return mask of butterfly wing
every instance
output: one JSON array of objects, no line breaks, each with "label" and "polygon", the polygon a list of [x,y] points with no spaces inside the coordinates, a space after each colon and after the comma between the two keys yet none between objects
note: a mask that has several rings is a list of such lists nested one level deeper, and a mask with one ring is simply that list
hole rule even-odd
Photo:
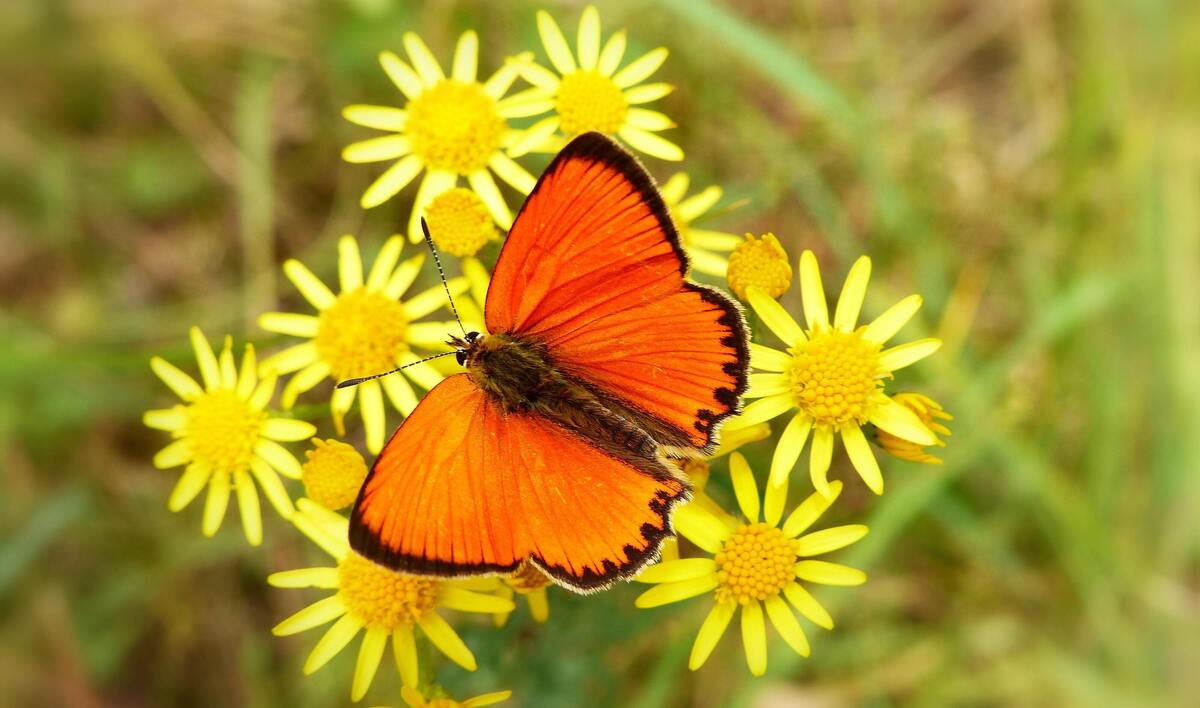
[{"label": "butterfly wing", "polygon": [[359,494],[351,519],[350,540],[353,550],[387,567],[414,574],[454,576],[513,571],[527,557],[560,583],[580,591],[596,590],[635,573],[655,556],[662,539],[670,534],[670,507],[687,494],[686,486],[665,471],[655,476],[610,456],[538,415],[504,412],[463,373],[445,379],[429,392],[394,434],[375,463]]},{"label": "butterfly wing", "polygon": [[555,364],[569,376],[588,387],[613,410],[636,422],[660,444],[685,451],[712,451],[719,421],[737,412],[745,388],[749,355],[745,327],[738,305],[719,291],[686,281],[687,259],[666,207],[652,180],[635,158],[602,135],[591,132],[573,140],[548,166],[516,219],[499,257],[487,296],[486,321],[489,330],[537,338],[547,344]]}]

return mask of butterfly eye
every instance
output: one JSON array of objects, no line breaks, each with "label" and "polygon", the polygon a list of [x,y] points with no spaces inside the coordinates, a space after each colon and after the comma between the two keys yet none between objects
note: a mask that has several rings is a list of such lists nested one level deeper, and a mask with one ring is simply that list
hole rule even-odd
[{"label": "butterfly eye", "polygon": [[468,343],[474,343],[476,339],[480,336],[479,332],[472,331],[466,334],[465,339]]},{"label": "butterfly eye", "polygon": [[465,365],[466,355],[466,350],[458,349],[455,354],[457,362],[460,366]]}]

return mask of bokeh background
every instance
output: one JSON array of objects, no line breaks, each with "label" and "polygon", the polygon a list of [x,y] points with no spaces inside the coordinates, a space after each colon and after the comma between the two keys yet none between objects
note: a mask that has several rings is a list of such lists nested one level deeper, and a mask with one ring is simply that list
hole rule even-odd
[{"label": "bokeh background", "polygon": [[[723,184],[726,207],[706,228],[777,233],[793,256],[812,247],[835,285],[860,252],[876,259],[868,314],[915,290],[927,306],[904,336],[940,335],[947,346],[898,382],[933,394],[957,417],[943,467],[884,461],[889,493],[877,500],[853,481],[834,518],[868,522],[872,534],[838,558],[870,573],[863,588],[818,588],[839,622],[833,633],[812,628],[813,656],[805,661],[774,645],[767,678],[751,681],[734,631],[698,674],[684,665],[704,602],[634,611],[632,586],[585,599],[552,592],[550,625],[534,626],[523,608],[502,632],[467,618],[458,625],[482,664],[474,675],[444,664],[439,679],[459,697],[508,686],[521,706],[1195,705],[1200,681],[1200,4],[1159,0],[625,1],[599,4],[606,31],[628,26],[633,50],[668,45],[672,56],[657,76],[679,88],[659,106],[675,119],[694,184]],[[340,233],[358,233],[368,255],[405,223],[411,193],[364,215],[356,200],[376,170],[341,163],[339,148],[367,133],[340,119],[343,104],[398,101],[375,59],[413,29],[447,62],[459,31],[478,29],[484,72],[520,49],[539,51],[533,12],[546,7],[572,35],[581,3],[226,0],[7,0],[0,5],[0,705],[9,706],[322,706],[347,704],[353,651],[307,679],[299,669],[317,634],[275,639],[268,628],[315,597],[266,587],[265,575],[321,556],[271,513],[262,549],[248,549],[233,516],[214,540],[199,535],[199,504],[170,515],[164,501],[177,475],[149,465],[164,436],[140,425],[141,411],[173,402],[146,364],[156,352],[190,368],[186,326],[273,346],[253,318],[294,296],[278,265],[296,255],[328,277]],[[395,672],[382,671],[365,704],[399,702]],[[747,449],[761,472],[771,452],[765,443]],[[649,159],[648,168],[662,180],[678,167]],[[729,501],[720,470],[712,495]],[[797,287],[782,302],[799,312]],[[843,458],[834,474],[854,479]]]}]

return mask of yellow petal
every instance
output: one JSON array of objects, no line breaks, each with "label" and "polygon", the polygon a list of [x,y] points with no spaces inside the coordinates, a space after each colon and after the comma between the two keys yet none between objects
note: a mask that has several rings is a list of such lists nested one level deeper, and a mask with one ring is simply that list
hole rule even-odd
[{"label": "yellow petal", "polygon": [[[658,111],[632,107],[627,109],[626,118],[627,124],[639,129],[652,132],[666,130],[676,127],[676,123],[664,114]],[[681,212],[680,217],[686,221],[691,221]]]},{"label": "yellow petal", "polygon": [[383,294],[390,299],[396,299],[400,297],[406,292],[420,272],[425,258],[425,253],[421,252],[403,262],[392,274],[383,288]]},{"label": "yellow petal", "polygon": [[343,160],[349,163],[358,164],[377,162],[397,159],[412,153],[412,147],[408,137],[404,135],[387,135],[353,143],[343,148],[341,155]]},{"label": "yellow petal", "polygon": [[669,161],[681,161],[684,156],[682,149],[677,145],[654,133],[627,124],[618,130],[618,136],[633,148],[648,155]]},{"label": "yellow petal", "polygon": [[682,201],[676,208],[676,213],[686,222],[691,222],[712,208],[721,198],[723,191],[720,187],[712,185]]},{"label": "yellow petal", "polygon": [[726,424],[726,429],[741,429],[764,422],[795,408],[792,395],[780,394],[759,399],[747,405],[742,413],[735,418],[729,420]]},{"label": "yellow petal", "polygon": [[265,312],[258,315],[258,326],[269,332],[277,332],[282,335],[291,335],[295,337],[316,337],[320,319],[307,314],[300,314],[292,312]]},{"label": "yellow petal", "polygon": [[470,671],[475,671],[477,667],[476,659],[457,633],[442,617],[435,612],[429,612],[419,620],[418,624],[430,640],[443,654],[462,667]]},{"label": "yellow petal", "polygon": [[319,567],[321,568],[307,568],[277,572],[268,576],[267,581],[271,586],[279,588],[311,588],[334,589],[338,588],[340,575],[337,568]]},{"label": "yellow petal", "polygon": [[386,418],[381,387],[377,380],[365,381],[358,386],[360,395],[360,407],[365,433],[367,447],[370,452],[377,454],[383,447],[385,435]]},{"label": "yellow petal", "polygon": [[407,112],[399,108],[383,106],[357,104],[347,106],[342,110],[342,114],[345,119],[360,126],[364,127],[397,132],[404,130],[407,122]]},{"label": "yellow petal", "polygon": [[840,481],[835,481],[829,484],[829,496],[824,495],[818,492],[811,495],[790,514],[782,529],[784,534],[790,538],[797,537],[813,524],[828,509],[841,493],[843,486]]},{"label": "yellow petal", "polygon": [[331,375],[330,365],[323,361],[317,361],[309,365],[290,379],[285,387],[281,397],[281,404],[285,410],[290,410],[299,396],[309,390]]},{"label": "yellow petal", "polygon": [[772,486],[779,486],[786,482],[801,454],[812,426],[812,419],[802,412],[797,412],[791,419],[781,435],[773,455],[768,484]]},{"label": "yellow petal", "polygon": [[473,190],[485,204],[495,221],[503,228],[508,229],[512,223],[512,213],[503,198],[490,172],[486,169],[479,169],[467,175],[468,182]]},{"label": "yellow petal", "polygon": [[440,590],[438,598],[440,606],[459,611],[481,613],[512,612],[515,608],[512,600],[494,595],[482,593],[448,585],[443,585]]},{"label": "yellow petal", "polygon": [[674,88],[671,84],[665,83],[655,83],[651,84],[645,84],[631,88],[624,92],[624,96],[627,103],[631,105],[636,105],[648,103],[659,99],[669,94]]},{"label": "yellow petal", "polygon": [[403,247],[403,238],[398,235],[393,235],[384,244],[377,255],[367,278],[365,286],[369,291],[382,291],[390,280]]},{"label": "yellow petal", "polygon": [[363,623],[352,615],[346,613],[330,627],[316,645],[303,666],[304,675],[309,675],[322,667],[349,643],[363,627]]},{"label": "yellow petal", "polygon": [[234,480],[234,485],[237,497],[240,517],[246,539],[251,546],[260,546],[262,541],[262,521],[260,504],[256,489],[249,474],[245,470],[235,473]]},{"label": "yellow petal", "polygon": [[868,528],[864,525],[857,524],[833,527],[801,536],[796,541],[796,555],[810,557],[838,550],[858,541],[868,533]]},{"label": "yellow petal", "polygon": [[173,512],[180,511],[193,501],[204,488],[208,482],[211,473],[208,467],[194,464],[188,467],[177,482],[168,499],[168,509]]},{"label": "yellow petal", "polygon": [[237,370],[232,351],[232,338],[227,336],[225,341],[225,345],[219,357],[219,364],[222,388],[229,390],[235,390],[237,386]]},{"label": "yellow petal", "polygon": [[265,439],[259,439],[255,445],[254,452],[273,467],[277,471],[285,476],[295,479],[301,479],[301,465],[292,454],[276,442]]},{"label": "yellow petal", "polygon": [[381,379],[381,383],[386,394],[394,407],[406,417],[415,410],[418,400],[412,388],[402,376],[395,375]]},{"label": "yellow petal", "polygon": [[190,401],[203,394],[203,390],[193,378],[181,370],[160,357],[155,356],[151,359],[150,364],[152,370],[170,389],[184,401]]},{"label": "yellow petal", "polygon": [[888,372],[893,372],[908,366],[929,356],[938,350],[942,344],[942,340],[934,338],[925,338],[887,349],[881,353],[879,363],[881,369]]},{"label": "yellow petal", "polygon": [[687,231],[686,241],[693,246],[724,252],[731,252],[745,239],[730,233],[691,227]]},{"label": "yellow petal", "polygon": [[600,52],[601,30],[600,20],[598,12],[594,6],[588,5],[584,10],[581,16],[577,38],[578,50],[580,67],[585,70],[592,70],[596,67]]},{"label": "yellow petal", "polygon": [[251,460],[250,466],[252,474],[270,503],[283,519],[291,519],[294,509],[290,497],[283,485],[277,472],[264,461],[256,457]]},{"label": "yellow petal", "polygon": [[[750,343],[751,366],[755,369],[772,372],[785,372],[791,367],[792,357],[786,353],[755,343]],[[762,292],[758,290],[758,296],[766,297]],[[767,297],[767,301],[779,305],[774,301]],[[799,329],[798,324],[795,329]]]},{"label": "yellow petal", "polygon": [[722,544],[730,535],[730,529],[709,512],[701,508],[696,503],[692,503],[679,508],[676,512],[673,521],[676,532],[710,553],[715,553],[719,551]]},{"label": "yellow petal", "polygon": [[540,149],[550,141],[560,126],[561,119],[556,116],[551,116],[538,121],[524,131],[519,139],[510,146],[507,151],[510,157],[520,157],[532,151]]},{"label": "yellow petal", "polygon": [[873,406],[868,419],[878,427],[896,436],[922,446],[936,445],[938,440],[925,424],[909,409],[884,396]]},{"label": "yellow petal", "polygon": [[486,94],[494,99],[500,100],[511,87],[513,83],[520,74],[521,67],[526,64],[532,63],[533,53],[527,51],[514,56],[507,57],[501,67],[483,83],[483,89]]},{"label": "yellow petal", "polygon": [[[790,314],[776,301],[768,296],[756,286],[752,286],[747,289],[747,299],[754,311],[768,328],[789,347],[793,347],[807,340],[802,328]],[[766,360],[774,363],[773,367],[780,371],[786,371],[791,365],[791,356],[777,351],[778,356]]]},{"label": "yellow petal", "polygon": [[735,452],[730,455],[730,472],[735,493],[739,506],[745,518],[751,523],[755,523],[759,521],[760,504],[758,490],[753,475],[746,460],[740,453]]},{"label": "yellow petal", "polygon": [[409,154],[396,162],[377,178],[365,191],[360,200],[361,206],[366,209],[372,208],[384,203],[404,188],[423,170],[425,166],[421,159],[415,155]]},{"label": "yellow petal", "polygon": [[347,387],[339,389],[335,388],[330,399],[330,410],[338,436],[345,437],[344,418],[351,408],[357,395],[358,387]]},{"label": "yellow petal", "polygon": [[834,440],[833,430],[827,425],[815,426],[813,434],[813,440],[810,452],[810,476],[814,486],[821,495],[830,496],[830,486],[826,476],[831,464]]},{"label": "yellow petal", "polygon": [[198,327],[193,327],[188,331],[197,360],[205,388],[210,391],[221,388],[222,383],[219,366],[215,355],[209,343]]},{"label": "yellow petal", "polygon": [[351,696],[352,701],[359,701],[366,693],[377,671],[387,644],[389,633],[384,629],[377,627],[367,627],[356,662],[352,681]]},{"label": "yellow petal", "polygon": [[804,616],[816,624],[826,629],[832,629],[834,625],[832,618],[822,605],[805,589],[798,583],[793,581],[784,587],[784,594],[788,601]]},{"label": "yellow petal", "polygon": [[416,34],[412,32],[407,32],[403,35],[402,40],[409,58],[425,86],[432,86],[443,80],[445,77],[440,66],[422,39]]},{"label": "yellow petal", "polygon": [[613,82],[620,88],[627,89],[641,82],[650,76],[661,66],[668,56],[667,48],[660,47],[649,52],[635,60],[615,74],[612,78]]},{"label": "yellow petal", "polygon": [[288,418],[270,418],[263,423],[260,433],[263,437],[282,442],[292,442],[306,440],[316,435],[316,427],[309,422]]},{"label": "yellow petal", "polygon": [[521,65],[518,70],[521,76],[528,82],[548,96],[553,96],[557,90],[561,82],[560,78],[552,71],[533,62],[528,62]]},{"label": "yellow petal", "polygon": [[417,685],[419,681],[419,674],[418,655],[416,650],[414,633],[411,625],[402,625],[394,630],[392,635],[393,645],[393,651],[397,668],[404,686],[409,687]]},{"label": "yellow petal", "polygon": [[272,372],[276,374],[286,374],[301,369],[319,360],[319,354],[314,343],[310,341],[291,346],[264,359],[259,365],[260,374],[266,375]]},{"label": "yellow petal", "polygon": [[284,273],[306,299],[311,304],[318,310],[326,309],[334,304],[336,298],[326,285],[319,279],[305,266],[297,260],[289,259],[283,264]]},{"label": "yellow petal", "polygon": [[497,152],[489,160],[489,167],[505,182],[522,194],[529,194],[532,190],[536,183],[536,179],[524,168],[503,153]]},{"label": "yellow petal", "polygon": [[228,505],[231,483],[229,472],[218,472],[213,474],[209,482],[208,491],[202,517],[202,533],[209,537],[215,535],[223,520]]},{"label": "yellow petal", "polygon": [[660,193],[664,200],[668,205],[673,207],[683,199],[688,189],[690,181],[689,175],[685,172],[676,172],[664,183],[660,185]]},{"label": "yellow petal", "polygon": [[698,669],[704,664],[723,635],[738,606],[735,602],[719,602],[714,605],[702,624],[698,632],[689,657],[689,669],[694,671]]},{"label": "yellow petal", "polygon": [[791,376],[770,372],[768,373],[751,373],[748,378],[748,389],[744,395],[745,398],[758,398],[786,393],[792,390]]},{"label": "yellow petal", "polygon": [[257,373],[256,352],[252,344],[247,343],[244,349],[241,371],[237,383],[236,392],[239,398],[249,401],[252,397],[257,385]]},{"label": "yellow petal", "polygon": [[796,576],[804,580],[811,582],[830,585],[849,586],[863,584],[866,580],[866,575],[860,570],[839,564],[814,560],[802,560],[796,564]]},{"label": "yellow petal", "polygon": [[564,75],[575,71],[577,67],[569,47],[559,27],[550,14],[543,10],[539,10],[536,16],[537,28],[548,57],[555,68],[559,73]]},{"label": "yellow petal", "polygon": [[151,428],[171,432],[178,431],[186,425],[187,419],[186,409],[180,405],[170,409],[148,410],[143,415],[143,424]]},{"label": "yellow petal", "polygon": [[339,595],[335,594],[310,605],[292,615],[275,626],[271,631],[276,636],[289,636],[327,623],[345,614],[346,608]]},{"label": "yellow petal", "polygon": [[462,708],[480,708],[502,702],[507,700],[511,697],[513,692],[510,690],[502,690],[479,695],[461,702]]},{"label": "yellow petal", "polygon": [[810,652],[809,644],[803,631],[791,608],[776,594],[764,601],[767,614],[773,625],[788,645],[798,654],[805,657],[809,656]]},{"label": "yellow petal", "polygon": [[452,76],[455,80],[466,83],[474,83],[476,80],[478,60],[478,36],[474,31],[468,30],[461,35],[455,49],[452,65]]},{"label": "yellow petal", "polygon": [[174,441],[155,454],[152,462],[157,469],[166,469],[188,463],[194,458],[190,441],[185,438]]},{"label": "yellow petal", "polygon": [[756,676],[761,676],[765,674],[767,666],[767,653],[765,627],[762,607],[757,600],[753,600],[748,604],[741,607],[741,626],[744,649],[748,666],[752,674]]},{"label": "yellow petal", "polygon": [[386,74],[407,98],[411,100],[420,96],[424,89],[421,79],[415,71],[395,54],[389,51],[382,51],[379,56],[380,63]]},{"label": "yellow petal", "polygon": [[768,484],[764,496],[764,520],[770,527],[776,527],[783,515],[783,510],[788,498],[789,478],[785,476],[781,484],[777,485]]},{"label": "yellow petal", "polygon": [[677,582],[659,584],[647,590],[637,597],[634,606],[645,609],[682,601],[715,590],[719,584],[715,572],[707,575]]},{"label": "yellow petal", "polygon": [[[433,286],[405,301],[403,305],[406,316],[411,320],[415,320],[425,316],[440,308],[448,305],[444,288],[439,285]],[[452,297],[456,297],[466,292],[470,287],[470,283],[464,276],[448,279],[446,285],[450,292]]]},{"label": "yellow petal", "polygon": [[870,489],[877,494],[883,494],[884,484],[880,469],[876,458],[860,427],[852,421],[841,427],[841,435],[844,446],[853,465],[860,476]]},{"label": "yellow petal", "polygon": [[408,229],[409,240],[414,243],[420,243],[423,239],[423,235],[420,225],[420,221],[425,215],[430,202],[439,195],[455,186],[457,182],[457,173],[441,169],[428,169],[419,186],[410,215]]},{"label": "yellow petal", "polygon": [[854,263],[847,276],[837,303],[834,318],[834,328],[844,332],[852,332],[856,328],[857,320],[863,304],[871,272],[871,260],[866,256],[862,256]]},{"label": "yellow petal", "polygon": [[870,342],[881,345],[893,337],[916,313],[921,307],[923,300],[920,295],[910,295],[894,305],[868,325],[862,334],[863,338]]},{"label": "yellow petal", "polygon": [[717,568],[715,561],[710,558],[689,558],[661,562],[647,567],[634,579],[638,582],[655,584],[660,583],[670,583],[688,580],[715,573]]},{"label": "yellow petal", "polygon": [[538,623],[544,623],[548,620],[549,614],[549,609],[546,588],[540,588],[526,595],[532,618]]},{"label": "yellow petal", "polygon": [[690,260],[692,270],[719,278],[727,277],[728,263],[727,258],[703,250],[694,246],[687,246],[686,250]]},{"label": "yellow petal", "polygon": [[806,250],[801,254],[800,265],[801,291],[803,308],[809,330],[828,327],[828,308],[823,288],[819,267],[814,253],[810,250]]},{"label": "yellow petal", "polygon": [[614,33],[605,44],[598,59],[596,68],[598,72],[607,77],[611,77],[618,68],[623,57],[627,43],[627,32],[623,29]]}]

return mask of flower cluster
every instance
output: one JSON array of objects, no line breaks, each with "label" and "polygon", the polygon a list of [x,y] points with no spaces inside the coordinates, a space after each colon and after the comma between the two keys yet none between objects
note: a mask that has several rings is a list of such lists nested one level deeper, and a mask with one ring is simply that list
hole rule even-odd
[{"label": "flower cluster", "polygon": [[[552,580],[530,563],[500,578],[436,579],[389,571],[352,552],[347,539],[348,513],[369,471],[361,450],[375,455],[383,448],[391,415],[408,416],[448,370],[425,356],[446,351],[447,293],[456,298],[464,322],[480,330],[490,274],[480,253],[502,238],[513,221],[512,196],[528,195],[537,181],[520,159],[557,150],[578,133],[598,130],[659,161],[682,161],[684,152],[662,133],[676,127],[668,116],[647,106],[671,94],[671,84],[650,81],[669,55],[662,47],[628,60],[626,30],[604,35],[596,8],[584,8],[572,43],[548,12],[535,15],[541,50],[513,53],[489,74],[480,74],[480,39],[473,30],[459,36],[447,73],[420,36],[403,34],[403,55],[383,50],[378,63],[399,92],[399,105],[355,104],[343,109],[345,120],[378,133],[347,145],[341,156],[350,163],[389,163],[361,194],[362,208],[380,207],[416,182],[405,235],[394,235],[371,248],[368,270],[357,237],[345,234],[336,242],[336,267],[324,279],[296,258],[281,266],[299,305],[261,314],[256,321],[273,353],[259,361],[254,345],[245,344],[239,368],[229,336],[218,354],[197,327],[189,332],[199,379],[157,355],[149,366],[181,402],[145,413],[144,424],[173,438],[152,460],[155,468],[183,468],[165,503],[179,513],[206,490],[200,525],[207,537],[216,534],[235,495],[245,537],[255,547],[265,539],[259,491],[290,530],[328,554],[332,564],[274,572],[266,580],[274,588],[324,590],[325,596],[279,622],[272,631],[282,637],[328,625],[302,665],[312,674],[361,635],[349,694],[355,702],[367,695],[389,646],[407,706],[482,706],[508,699],[509,691],[494,692],[457,702],[419,664],[440,656],[472,672],[478,660],[451,623],[486,614],[496,627],[508,622],[521,595],[534,623],[549,622]],[[937,351],[940,341],[929,337],[887,346],[922,306],[913,294],[860,325],[872,263],[865,255],[851,266],[831,315],[814,251],[805,250],[794,268],[781,240],[771,233],[743,236],[707,228],[725,194],[714,184],[694,191],[687,172],[676,172],[660,188],[696,278],[725,285],[749,307],[751,373],[744,412],[726,423],[720,447],[709,458],[676,460],[695,490],[693,501],[677,510],[673,524],[680,538],[665,542],[661,561],[645,569],[636,580],[653,586],[635,599],[646,609],[707,595],[710,603],[693,645],[689,667],[702,667],[737,614],[747,663],[754,676],[767,672],[767,620],[790,649],[807,657],[811,645],[799,618],[830,630],[834,619],[809,589],[863,584],[864,572],[823,559],[867,535],[864,524],[817,526],[843,492],[843,482],[829,479],[839,438],[851,466],[871,491],[881,495],[885,486],[874,446],[896,458],[921,463],[941,462],[929,450],[945,445],[950,415],[928,395],[888,391],[896,373]],[[422,239],[421,219],[428,223],[434,244],[462,274],[427,288],[425,249],[408,244]],[[788,485],[806,446],[811,491],[789,511]],[[773,446],[762,485],[738,448],[766,441]],[[784,306],[795,272],[799,276],[800,318]],[[389,372],[403,371],[339,389],[334,382]],[[717,499],[731,489],[739,513],[728,513]],[[781,416],[786,420],[776,436],[769,422]],[[712,472],[728,460],[728,476]]]}]

